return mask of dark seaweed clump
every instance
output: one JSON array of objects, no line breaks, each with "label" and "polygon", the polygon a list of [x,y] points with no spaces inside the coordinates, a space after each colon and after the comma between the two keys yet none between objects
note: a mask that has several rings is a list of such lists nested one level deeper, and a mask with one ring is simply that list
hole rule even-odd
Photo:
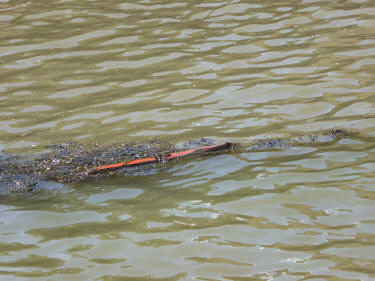
[{"label": "dark seaweed clump", "polygon": [[[72,143],[60,145],[54,145],[50,147],[50,152],[34,156],[25,158],[7,153],[0,153],[0,193],[9,192],[30,191],[38,187],[41,182],[52,181],[61,183],[82,181],[89,179],[97,179],[103,177],[107,177],[116,174],[122,174],[131,176],[146,174],[152,165],[139,166],[135,167],[128,167],[103,173],[91,174],[86,172],[98,166],[130,161],[135,159],[155,157],[162,162],[166,155],[176,151],[194,148],[215,143],[212,139],[202,138],[197,140],[193,140],[178,149],[174,145],[167,143],[158,141],[154,141],[148,144],[133,143],[123,144],[116,144],[108,146],[77,144],[79,143]],[[299,136],[289,139],[266,139],[258,141],[248,145],[245,149],[250,151],[282,149],[292,146],[298,146],[333,142],[345,137],[350,137],[357,134],[343,129],[333,129],[320,134],[308,134]]]},{"label": "dark seaweed clump", "polygon": [[264,138],[266,139],[256,141],[248,146],[246,149],[252,151],[262,150],[283,149],[294,146],[309,145],[317,144],[322,143],[327,143],[339,140],[346,137],[350,137],[358,135],[358,133],[344,129],[332,129],[323,132],[322,134],[306,134],[295,137],[289,139],[273,138]]},{"label": "dark seaweed clump", "polygon": [[174,146],[168,143],[157,141],[147,144],[132,143],[124,144],[116,144],[108,146],[92,145],[88,145],[73,143],[50,146],[50,152],[25,159],[8,153],[1,154],[0,163],[0,193],[9,192],[29,191],[37,187],[39,182],[44,181],[51,181],[64,183],[69,182],[75,182],[90,179],[94,179],[119,173],[134,175],[142,174],[148,167],[142,167],[126,168],[102,174],[88,175],[83,172],[98,166],[128,161],[141,158],[152,157],[160,158],[176,150]]}]

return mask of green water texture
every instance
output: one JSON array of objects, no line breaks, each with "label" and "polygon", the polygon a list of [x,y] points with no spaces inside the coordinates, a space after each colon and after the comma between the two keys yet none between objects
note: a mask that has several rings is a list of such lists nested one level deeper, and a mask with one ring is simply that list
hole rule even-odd
[{"label": "green water texture", "polygon": [[1,195],[0,200],[0,280],[278,280],[375,280],[375,144],[375,2],[369,0],[223,1],[138,1],[0,0],[0,149],[20,153],[43,152],[48,145],[70,142],[106,144],[137,141],[146,142],[156,139],[179,145],[192,139],[203,137],[215,138],[218,142],[229,141],[247,143],[266,138],[286,138],[338,128],[358,131],[358,135],[334,142],[257,152],[242,150],[210,156],[196,156],[155,166],[148,175],[136,177],[120,176],[96,181],[73,184],[53,184],[33,193]]}]

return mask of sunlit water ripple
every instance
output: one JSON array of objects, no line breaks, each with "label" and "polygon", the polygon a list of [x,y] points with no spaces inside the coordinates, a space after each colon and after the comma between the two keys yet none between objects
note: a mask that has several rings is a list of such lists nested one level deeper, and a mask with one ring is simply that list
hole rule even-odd
[{"label": "sunlit water ripple", "polygon": [[49,144],[73,141],[106,143],[149,140],[155,138],[177,143],[204,136],[245,143],[268,137],[289,137],[334,128],[344,128],[357,131],[358,135],[335,142],[259,152],[241,150],[216,156],[190,158],[160,165],[148,176],[112,179],[73,185],[52,184],[47,189],[29,194],[13,194],[0,196],[0,280],[371,280],[375,279],[375,221],[374,217],[375,149],[375,79],[375,7],[373,1],[240,1],[47,1],[0,0],[0,149],[20,152],[41,151]]}]

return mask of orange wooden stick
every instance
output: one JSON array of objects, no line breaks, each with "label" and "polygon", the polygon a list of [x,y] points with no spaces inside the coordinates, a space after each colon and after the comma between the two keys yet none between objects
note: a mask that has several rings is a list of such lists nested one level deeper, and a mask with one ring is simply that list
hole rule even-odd
[{"label": "orange wooden stick", "polygon": [[140,165],[148,163],[153,163],[157,162],[157,158],[153,157],[149,158],[146,158],[133,160],[128,162],[123,162],[112,164],[101,166],[96,167],[93,169],[88,171],[88,174],[92,174],[95,173],[108,171],[120,168],[126,166],[131,166]]},{"label": "orange wooden stick", "polygon": [[[201,153],[228,149],[233,148],[234,144],[229,142],[225,142],[227,143],[220,144],[201,147],[195,149],[191,149],[183,151],[172,153],[163,158],[167,160],[171,160],[182,157],[196,154]],[[86,175],[113,170],[127,166],[134,166],[141,165],[149,163],[155,163],[159,161],[156,157],[150,157],[148,158],[138,159],[127,162],[122,162],[108,165],[100,166],[94,168],[83,173]]]}]

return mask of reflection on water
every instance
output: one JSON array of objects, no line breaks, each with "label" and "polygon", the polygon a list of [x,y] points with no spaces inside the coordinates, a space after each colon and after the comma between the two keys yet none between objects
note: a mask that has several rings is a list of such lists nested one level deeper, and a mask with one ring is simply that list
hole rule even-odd
[{"label": "reflection on water", "polygon": [[375,278],[375,222],[371,215],[374,211],[375,110],[374,85],[375,39],[373,35],[375,8],[371,1],[268,1],[256,3],[241,1],[202,2],[134,1],[51,1],[47,2],[2,0],[0,6],[0,148],[20,152],[39,151],[49,144],[71,141],[111,143],[158,138],[177,144],[203,135],[245,143],[266,137],[288,137],[335,127],[357,129],[359,136],[332,143],[294,147],[276,151],[244,152],[181,160],[158,167],[155,174],[142,177],[118,178],[70,186],[53,186],[30,195],[14,194],[0,197],[0,275],[7,280],[193,280],[300,280],[304,279],[345,280],[370,280]]}]

